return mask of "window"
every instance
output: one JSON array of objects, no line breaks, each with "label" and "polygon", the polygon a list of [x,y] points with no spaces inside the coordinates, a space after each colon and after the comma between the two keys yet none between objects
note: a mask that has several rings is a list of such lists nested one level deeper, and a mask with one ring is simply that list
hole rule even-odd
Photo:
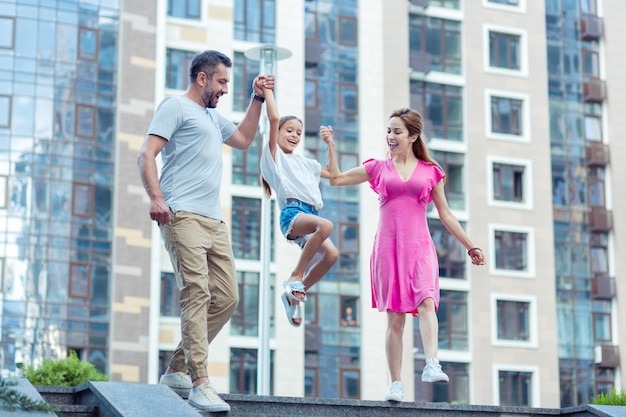
[{"label": "window", "polygon": [[4,96],[0,95],[0,128],[9,128],[10,126],[11,119],[12,97],[8,96]]},{"label": "window", "polygon": [[530,103],[528,95],[503,91],[485,90],[486,104],[486,115],[485,126],[487,127],[486,134],[489,139],[519,141],[530,142]]},{"label": "window", "polygon": [[340,317],[340,325],[343,327],[354,327],[358,326],[358,313],[357,309],[358,303],[358,298],[350,296],[351,297],[342,297],[340,302],[341,310],[339,313]]},{"label": "window", "polygon": [[[444,226],[438,218],[428,218],[428,225],[430,233],[435,245],[439,262],[439,277],[446,278],[465,279],[465,265],[467,256],[465,249]],[[462,226],[465,226],[464,222],[460,222]]]},{"label": "window", "polygon": [[9,183],[8,181],[9,177],[5,175],[0,175],[0,209],[7,208],[8,195]]},{"label": "window", "polygon": [[355,84],[339,83],[339,106],[341,113],[356,114],[358,110],[358,101],[357,94],[358,90]]},{"label": "window", "polygon": [[594,276],[599,276],[603,277],[608,275],[609,270],[608,265],[608,233],[591,233],[590,238],[590,257],[591,271]]},{"label": "window", "polygon": [[582,50],[581,54],[582,64],[582,70],[584,77],[595,78],[600,78],[600,71],[599,64],[600,60],[599,55],[599,45],[597,41],[586,41],[582,43]]},{"label": "window", "polygon": [[523,200],[524,189],[523,185],[524,173],[524,166],[511,165],[495,163],[493,166],[493,171],[494,183],[493,192],[495,200],[512,201],[519,202]]},{"label": "window", "polygon": [[15,19],[10,17],[0,16],[0,33],[4,34],[0,39],[0,48],[5,49],[14,49],[15,33]]},{"label": "window", "polygon": [[603,142],[602,127],[602,107],[600,104],[590,103],[586,103],[584,106],[584,133],[586,141],[599,142]]},{"label": "window", "polygon": [[509,300],[497,300],[497,340],[520,341],[529,341],[530,337],[529,332],[529,303]]},{"label": "window", "polygon": [[489,196],[489,204],[501,207],[531,209],[533,205],[532,194],[532,176],[531,161],[513,158],[497,157],[488,156],[488,170],[492,173],[488,180],[488,185],[491,192]]},{"label": "window", "polygon": [[166,70],[165,74],[166,78],[166,83],[165,87],[169,89],[184,90],[186,89],[190,82],[189,75],[189,70],[192,60],[196,53],[192,51],[180,50],[167,48],[166,53]]},{"label": "window", "polygon": [[423,358],[415,361],[415,402],[440,402],[456,404],[469,404],[469,367],[467,363],[441,362],[442,369],[450,378],[450,382],[446,384],[433,384],[421,382],[421,376],[424,364]]},{"label": "window", "polygon": [[430,60],[430,70],[454,74],[461,74],[461,27],[460,22],[449,20],[411,14],[409,24],[410,52],[427,53],[427,56]]},{"label": "window", "polygon": [[506,5],[518,6],[520,0],[488,0],[489,3],[499,4]]},{"label": "window", "polygon": [[338,39],[340,44],[355,46],[357,45],[357,19],[353,17],[340,16],[338,17],[339,21],[339,35]]},{"label": "window", "polygon": [[73,195],[72,214],[76,216],[89,218],[93,216],[94,188],[93,184],[75,183],[73,185]]},{"label": "window", "polygon": [[306,79],[305,82],[305,104],[307,108],[318,108],[318,81],[314,79]]},{"label": "window", "polygon": [[260,165],[260,161],[262,146],[262,135],[257,131],[257,136],[253,141],[250,147],[247,151],[244,151],[233,148],[232,153],[232,183],[237,184],[253,186],[259,186]]},{"label": "window", "polygon": [[498,372],[499,388],[499,406],[518,406],[531,407],[533,403],[532,392],[532,372],[512,371],[501,370]]},{"label": "window", "polygon": [[340,375],[341,391],[341,398],[359,399],[360,395],[360,370],[356,369],[352,370],[341,370]]},{"label": "window", "polygon": [[445,192],[450,208],[457,210],[465,210],[465,200],[463,174],[464,170],[464,154],[460,153],[431,150],[430,155],[442,168],[446,175]]},{"label": "window", "polygon": [[230,329],[231,335],[254,336],[258,336],[259,288],[259,284],[260,274],[257,272],[243,271],[237,271],[238,291],[240,299],[239,303],[231,319],[231,325]]},{"label": "window", "polygon": [[411,97],[410,98],[411,106],[420,112],[425,121],[429,121],[432,125],[433,129],[433,137],[437,139],[444,139],[459,142],[463,140],[463,134],[462,89],[456,86],[415,81],[411,81],[410,90]]},{"label": "window", "polygon": [[235,258],[260,260],[261,208],[261,200],[252,198],[232,197],[232,218],[231,225],[232,229],[231,236],[234,254]]},{"label": "window", "polygon": [[491,126],[492,132],[497,133],[515,135],[523,135],[522,125],[523,123],[522,104],[522,100],[491,96],[491,117],[492,115]]},{"label": "window", "polygon": [[451,9],[459,10],[460,8],[460,0],[429,0],[428,2],[429,6],[433,6]]},{"label": "window", "polygon": [[275,40],[275,28],[276,24],[275,19],[275,0],[235,0],[234,5],[234,39],[238,40],[261,43],[274,44]]},{"label": "window", "polygon": [[598,344],[606,344],[612,342],[611,327],[611,316],[610,312],[594,312],[593,315],[594,339],[594,342]]},{"label": "window", "polygon": [[[230,352],[230,393],[243,394],[256,394],[257,378],[257,373],[258,355],[257,350],[253,349],[232,348]],[[270,391],[269,395],[273,395],[273,384],[274,352],[270,350]]]},{"label": "window", "polygon": [[161,272],[161,285],[160,308],[160,315],[164,317],[180,317],[180,291],[178,287],[174,273],[170,272]]},{"label": "window", "polygon": [[242,53],[236,52],[234,56],[233,65],[233,81],[232,85],[233,103],[233,110],[236,111],[243,112],[247,109],[249,102],[249,97],[252,92],[252,84],[254,79],[260,72],[259,62],[248,58]]},{"label": "window", "polygon": [[95,138],[96,134],[96,107],[77,104],[76,107],[76,135],[81,137],[88,138]]},{"label": "window", "polygon": [[527,36],[525,30],[518,30],[508,27],[503,27],[491,25],[484,25],[484,38],[484,61],[485,71],[493,73],[528,77],[528,69],[527,56],[528,52],[527,43]]},{"label": "window", "polygon": [[200,10],[201,0],[167,0],[167,15],[171,17],[196,20],[200,20]]},{"label": "window", "polygon": [[560,359],[559,362],[560,400],[562,408],[589,404],[593,396],[592,387],[594,375],[594,366],[590,360]]},{"label": "window", "polygon": [[90,296],[91,265],[87,264],[82,264],[72,263],[70,266],[70,275],[69,296],[75,298],[88,299]]},{"label": "window", "polygon": [[442,290],[440,294],[440,301],[438,313],[439,329],[438,338],[439,348],[444,349],[462,351],[468,351],[469,347],[468,338],[468,316],[467,293],[462,291],[452,291]]},{"label": "window", "polygon": [[532,228],[517,226],[510,226],[490,225],[492,240],[490,247],[494,249],[492,257],[494,261],[490,266],[490,270],[492,274],[528,278],[534,278],[535,274],[534,257],[534,234]]},{"label": "window", "polygon": [[526,6],[527,0],[483,0],[482,2],[484,7],[510,12],[526,13]]},{"label": "window", "polygon": [[78,56],[80,59],[91,60],[96,60],[98,57],[98,32],[95,30],[82,27],[79,30],[79,39]]},{"label": "window", "polygon": [[515,35],[491,31],[489,33],[489,38],[490,66],[494,67],[517,70],[520,70],[520,39],[519,35]]}]

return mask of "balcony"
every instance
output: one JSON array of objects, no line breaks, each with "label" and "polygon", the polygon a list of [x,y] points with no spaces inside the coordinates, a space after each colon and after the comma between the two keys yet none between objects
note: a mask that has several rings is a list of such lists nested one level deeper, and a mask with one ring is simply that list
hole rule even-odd
[{"label": "balcony", "polygon": [[583,84],[583,101],[591,103],[599,103],[603,102],[606,98],[606,89],[605,82],[597,78],[588,78]]},{"label": "balcony", "polygon": [[612,230],[612,212],[602,207],[593,207],[589,215],[589,227],[592,232],[608,232]]},{"label": "balcony", "polygon": [[425,75],[431,71],[431,63],[432,59],[431,54],[423,51],[418,51],[410,50],[410,61],[409,63],[412,71]]},{"label": "balcony", "polygon": [[600,346],[595,346],[594,356],[595,358],[595,364],[600,367],[613,368],[619,367],[619,351],[617,346],[609,345],[602,345]]},{"label": "balcony", "polygon": [[616,289],[615,280],[613,277],[605,276],[599,276],[591,279],[591,294],[595,300],[611,300],[615,298],[616,294]]},{"label": "balcony", "polygon": [[305,46],[305,63],[308,68],[317,66],[320,61],[322,49],[321,44],[318,40],[306,39]]},{"label": "balcony", "polygon": [[609,154],[609,150],[608,146],[603,144],[599,142],[594,142],[586,147],[586,151],[585,158],[587,166],[605,166],[609,164],[610,159]]},{"label": "balcony", "polygon": [[599,40],[603,35],[603,19],[597,15],[587,14],[583,14],[580,19],[580,35],[583,40]]},{"label": "balcony", "polygon": [[317,108],[306,108],[305,113],[304,125],[306,134],[310,134],[317,135],[319,131],[319,128],[321,124],[321,111]]}]

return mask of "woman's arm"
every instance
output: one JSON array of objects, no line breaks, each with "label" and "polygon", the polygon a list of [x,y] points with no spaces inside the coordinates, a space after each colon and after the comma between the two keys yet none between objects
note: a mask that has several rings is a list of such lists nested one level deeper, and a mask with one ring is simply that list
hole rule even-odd
[{"label": "woman's arm", "polygon": [[320,126],[320,132],[322,139],[328,146],[327,159],[328,157],[327,167],[322,167],[321,173],[321,177],[328,179],[333,179],[337,177],[340,173],[337,161],[334,140],[334,132],[331,126]]},{"label": "woman's arm", "polygon": [[449,232],[468,250],[473,264],[478,265],[485,265],[485,258],[482,251],[474,246],[471,240],[464,230],[459,222],[449,208],[444,191],[444,182],[442,179],[432,191],[431,195],[438,212],[441,221]]},{"label": "woman's arm", "polygon": [[371,179],[371,177],[364,166],[359,166],[351,169],[347,171],[339,173],[335,178],[330,178],[330,184],[334,186],[339,186],[354,185],[365,182]]}]

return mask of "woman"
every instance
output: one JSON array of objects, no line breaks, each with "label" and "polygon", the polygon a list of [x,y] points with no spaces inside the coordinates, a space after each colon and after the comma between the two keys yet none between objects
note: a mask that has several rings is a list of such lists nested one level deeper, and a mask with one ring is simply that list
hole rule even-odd
[{"label": "woman", "polygon": [[442,370],[437,358],[438,344],[438,322],[436,314],[439,303],[438,260],[434,244],[429,232],[426,214],[429,202],[433,200],[441,221],[457,240],[467,248],[473,264],[478,265],[486,264],[483,251],[474,246],[458,221],[450,210],[444,192],[445,174],[439,165],[431,159],[422,136],[423,122],[421,115],[415,110],[404,108],[393,112],[389,119],[386,138],[390,157],[384,160],[368,159],[363,165],[347,171],[330,180],[331,185],[353,185],[368,181],[379,197],[380,210],[379,221],[370,261],[370,269],[373,307],[387,314],[386,353],[391,382],[384,400],[403,401],[403,386],[401,381],[402,337],[407,312],[418,316],[426,360],[422,376],[423,382],[448,382],[448,377]]}]

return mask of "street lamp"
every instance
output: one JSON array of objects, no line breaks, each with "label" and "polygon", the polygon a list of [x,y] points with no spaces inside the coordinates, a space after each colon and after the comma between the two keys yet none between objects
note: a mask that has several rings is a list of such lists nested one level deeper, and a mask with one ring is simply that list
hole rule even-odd
[{"label": "street lamp", "polygon": [[[262,197],[261,204],[261,242],[260,249],[261,271],[259,282],[258,318],[259,334],[259,345],[257,361],[257,395],[270,395],[270,362],[269,339],[270,328],[269,324],[270,312],[270,255],[271,243],[270,200]],[[244,55],[249,59],[260,61],[261,74],[275,74],[276,61],[291,57],[291,52],[287,49],[268,44],[248,49]],[[263,136],[263,148],[269,141],[269,131],[267,117],[261,117],[261,132]]]}]

